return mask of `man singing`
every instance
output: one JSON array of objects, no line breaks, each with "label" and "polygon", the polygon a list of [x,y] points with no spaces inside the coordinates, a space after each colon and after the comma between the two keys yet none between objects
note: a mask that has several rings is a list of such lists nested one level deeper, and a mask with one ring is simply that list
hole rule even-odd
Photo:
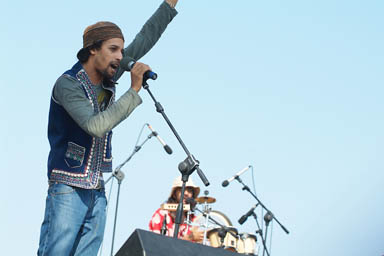
[{"label": "man singing", "polygon": [[129,116],[132,112],[142,101],[138,93],[142,86],[144,73],[151,68],[147,65],[137,62],[131,70],[131,87],[115,102],[115,83],[125,71],[119,66],[121,60],[128,57],[138,60],[149,51],[158,40],[168,25],[177,13],[174,8],[178,0],[166,0],[160,6],[129,45],[124,49],[124,37],[119,27],[111,22],[98,22],[86,28],[83,35],[83,47],[77,54],[79,61],[69,70],[59,77],[54,86],[50,105],[48,129],[48,138],[51,146],[48,161],[48,179],[49,185],[44,218],[41,229],[38,255],[97,255],[103,236],[106,218],[106,199],[104,189],[103,172],[112,172],[112,158],[111,145],[112,129]]}]

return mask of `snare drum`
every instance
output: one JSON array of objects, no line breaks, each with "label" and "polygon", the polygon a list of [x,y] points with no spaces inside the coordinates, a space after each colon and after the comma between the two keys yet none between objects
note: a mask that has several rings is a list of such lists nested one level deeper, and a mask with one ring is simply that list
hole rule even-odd
[{"label": "snare drum", "polygon": [[[212,247],[217,247],[224,248],[224,249],[236,252],[237,245],[238,233],[237,229],[233,227],[226,227],[225,229],[221,228],[215,228],[208,231],[207,236],[209,239],[210,243]],[[221,235],[225,237],[222,239]]]},{"label": "snare drum", "polygon": [[257,239],[255,235],[250,234],[246,233],[241,233],[237,241],[237,252],[242,254],[249,255],[257,255],[256,247],[256,243]]}]

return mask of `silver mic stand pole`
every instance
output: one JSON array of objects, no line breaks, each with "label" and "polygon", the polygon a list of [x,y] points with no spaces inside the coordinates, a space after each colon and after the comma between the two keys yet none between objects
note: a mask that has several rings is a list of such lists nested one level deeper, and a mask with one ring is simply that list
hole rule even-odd
[{"label": "silver mic stand pole", "polygon": [[115,171],[114,171],[110,177],[106,180],[105,185],[114,177],[118,180],[118,189],[116,203],[113,232],[112,237],[111,254],[109,255],[113,256],[113,252],[115,235],[117,218],[118,209],[120,192],[120,187],[121,183],[125,176],[121,169],[128,161],[130,161],[134,154],[136,154],[149,139],[153,137],[154,133],[150,133],[152,134],[148,135],[141,145],[135,147],[132,153],[123,163],[116,167]]}]

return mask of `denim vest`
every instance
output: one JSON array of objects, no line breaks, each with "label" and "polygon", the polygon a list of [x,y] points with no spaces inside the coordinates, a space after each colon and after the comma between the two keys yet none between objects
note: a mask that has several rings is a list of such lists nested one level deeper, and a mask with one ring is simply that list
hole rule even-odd
[{"label": "denim vest", "polygon": [[[58,182],[77,187],[88,189],[96,188],[103,184],[101,172],[112,172],[111,142],[112,132],[108,132],[101,138],[93,137],[87,133],[75,122],[61,105],[56,102],[52,93],[50,105],[48,129],[48,137],[51,148],[48,160],[48,178],[50,182]],[[97,100],[97,96],[92,84],[87,75],[80,62],[78,62],[69,70],[62,75],[74,77],[81,85],[87,98],[92,105],[95,114],[100,112]],[[115,92],[115,86],[107,88],[113,93],[107,107],[109,107],[114,100]]]}]

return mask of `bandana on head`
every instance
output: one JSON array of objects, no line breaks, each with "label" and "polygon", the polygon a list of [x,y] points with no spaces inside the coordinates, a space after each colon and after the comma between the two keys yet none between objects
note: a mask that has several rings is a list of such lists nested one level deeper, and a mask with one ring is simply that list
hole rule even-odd
[{"label": "bandana on head", "polygon": [[89,26],[84,30],[83,39],[83,48],[86,48],[90,46],[99,41],[102,41],[107,40],[113,38],[121,38],[124,42],[124,38],[122,33],[119,27],[115,24],[111,22],[102,21]]},{"label": "bandana on head", "polygon": [[103,21],[102,21],[89,26],[84,30],[83,39],[83,48],[78,51],[77,55],[78,59],[80,59],[80,55],[84,54],[86,52],[86,48],[96,43],[96,42],[103,41],[114,38],[121,38],[124,42],[124,37],[119,27],[115,24],[111,22]]}]

